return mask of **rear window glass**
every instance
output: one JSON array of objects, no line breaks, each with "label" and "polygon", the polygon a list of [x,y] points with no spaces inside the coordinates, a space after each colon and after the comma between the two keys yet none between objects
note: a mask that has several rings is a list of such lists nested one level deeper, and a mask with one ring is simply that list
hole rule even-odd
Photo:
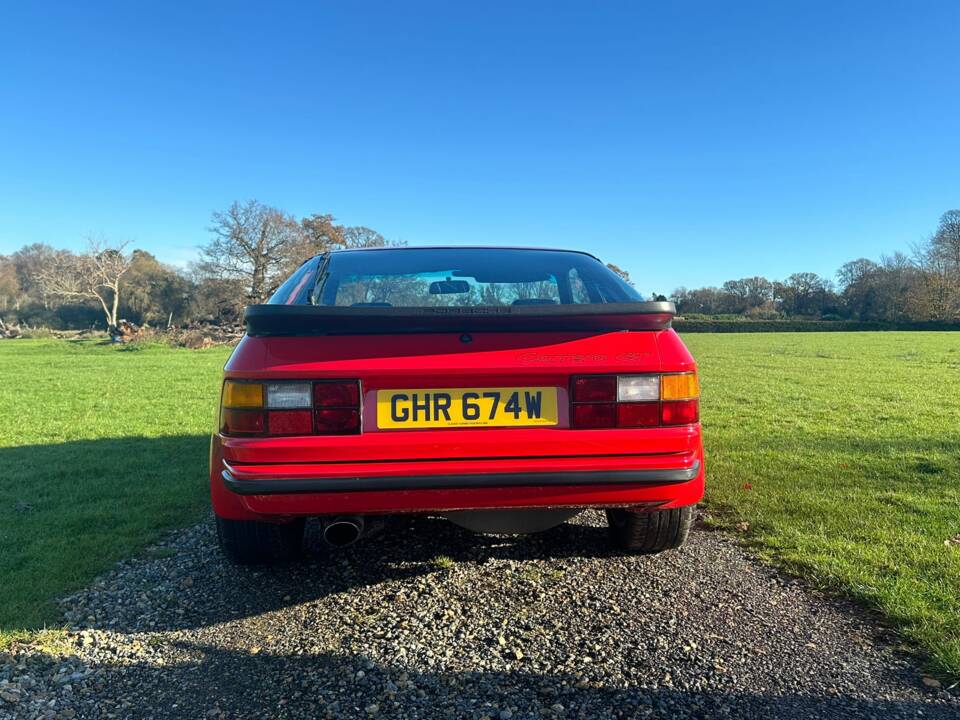
[{"label": "rear window glass", "polygon": [[312,301],[317,305],[355,307],[489,306],[522,305],[592,304],[643,300],[637,291],[593,257],[577,252],[491,248],[404,248],[332,253],[321,267],[317,283],[311,295]]},{"label": "rear window glass", "polygon": [[316,272],[321,261],[321,257],[317,256],[310,259],[305,262],[277,289],[269,300],[267,304],[309,304],[314,287]]}]

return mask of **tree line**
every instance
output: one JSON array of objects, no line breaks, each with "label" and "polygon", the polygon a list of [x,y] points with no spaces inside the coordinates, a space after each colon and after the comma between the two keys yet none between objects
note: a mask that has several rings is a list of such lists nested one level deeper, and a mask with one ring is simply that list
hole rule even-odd
[{"label": "tree line", "polygon": [[228,209],[213,213],[208,241],[199,248],[199,259],[184,270],[163,263],[144,249],[128,249],[128,244],[91,239],[83,252],[56,249],[46,244],[30,244],[7,256],[0,256],[0,315],[6,322],[57,328],[117,327],[120,318],[157,327],[199,323],[234,324],[240,321],[244,305],[262,302],[307,258],[334,249],[398,245],[368,227],[341,225],[329,214],[312,214],[301,218],[253,200],[233,203]]},{"label": "tree line", "polygon": [[954,322],[960,319],[960,210],[952,210],[943,214],[933,235],[927,240],[914,246],[909,255],[899,252],[876,261],[862,258],[847,262],[838,271],[835,278],[826,278],[810,272],[797,272],[781,281],[772,281],[760,276],[727,281],[720,286],[694,289],[678,288],[672,296],[680,313],[686,315],[734,315],[752,319],[805,318],[892,322]]},{"label": "tree line", "polygon": [[[313,214],[300,218],[252,199],[213,214],[207,242],[199,248],[199,259],[184,270],[163,263],[145,250],[129,249],[127,244],[94,240],[80,253],[34,243],[0,259],[0,319],[12,323],[59,328],[116,327],[121,318],[158,327],[199,323],[234,324],[240,321],[245,304],[262,302],[308,257],[334,249],[398,245],[368,227],[339,225],[331,214]],[[679,288],[671,296],[682,315],[734,315],[752,319],[803,318],[901,322],[960,321],[960,209],[944,213],[930,239],[913,247],[909,255],[899,252],[876,261],[862,258],[845,263],[832,279],[801,271],[779,282],[755,276],[726,282],[719,287]],[[614,265],[607,266],[629,280],[627,273]]]}]

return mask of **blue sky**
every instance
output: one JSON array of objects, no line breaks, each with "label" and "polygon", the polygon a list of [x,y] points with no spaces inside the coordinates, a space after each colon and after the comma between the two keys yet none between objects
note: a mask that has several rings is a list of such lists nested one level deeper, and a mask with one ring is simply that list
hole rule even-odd
[{"label": "blue sky", "polygon": [[205,237],[211,211],[253,197],[295,213],[330,212],[347,224],[364,224],[410,244],[509,243],[584,248],[629,270],[642,292],[708,284],[754,274],[777,278],[802,269],[829,275],[845,260],[903,249],[929,235],[942,211],[960,206],[960,3],[948,2],[302,3],[7,3],[0,13],[0,254],[32,241],[77,248],[89,234],[129,240],[169,262],[185,264]]}]

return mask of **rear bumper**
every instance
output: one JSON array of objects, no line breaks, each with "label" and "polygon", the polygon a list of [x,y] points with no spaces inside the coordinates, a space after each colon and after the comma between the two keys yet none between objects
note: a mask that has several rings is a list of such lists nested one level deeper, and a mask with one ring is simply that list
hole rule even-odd
[{"label": "rear bumper", "polygon": [[425,490],[496,487],[500,488],[565,485],[672,484],[692,481],[698,477],[701,463],[696,459],[688,468],[649,468],[629,470],[539,472],[479,473],[464,475],[405,475],[339,478],[323,477],[260,479],[255,477],[243,479],[243,473],[229,466],[220,473],[226,489],[239,495],[262,495],[397,490]]},{"label": "rear bumper", "polygon": [[343,514],[423,513],[504,508],[677,507],[694,504],[702,498],[704,486],[703,450],[698,438],[686,451],[672,452],[540,457],[518,457],[352,462],[278,462],[227,457],[220,436],[214,436],[211,448],[210,487],[214,510],[218,516],[233,519],[282,520],[289,517]]}]

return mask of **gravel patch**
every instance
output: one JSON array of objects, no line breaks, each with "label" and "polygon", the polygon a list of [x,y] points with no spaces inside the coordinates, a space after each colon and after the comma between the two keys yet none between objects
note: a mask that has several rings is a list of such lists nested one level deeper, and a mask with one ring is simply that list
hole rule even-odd
[{"label": "gravel patch", "polygon": [[381,532],[343,550],[326,550],[313,527],[305,561],[272,569],[238,568],[227,563],[217,551],[212,522],[176,533],[141,558],[123,563],[62,604],[70,627],[68,651],[55,658],[23,646],[0,657],[0,718],[305,718],[467,718],[496,720],[550,718],[960,718],[960,699],[922,676],[913,659],[860,609],[813,592],[801,583],[754,562],[727,536],[698,529],[684,548],[652,557],[618,556],[606,549],[602,515],[591,512],[564,526],[536,536],[501,538],[474,535],[439,519],[391,518]]}]

